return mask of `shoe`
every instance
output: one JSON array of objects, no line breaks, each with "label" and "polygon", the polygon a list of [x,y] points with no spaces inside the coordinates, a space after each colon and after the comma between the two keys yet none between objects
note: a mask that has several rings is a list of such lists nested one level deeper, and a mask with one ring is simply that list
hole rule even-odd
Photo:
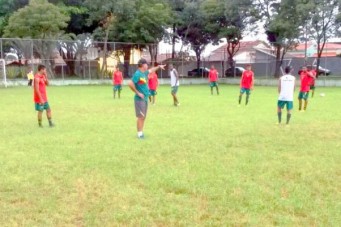
[{"label": "shoe", "polygon": [[143,135],[136,137],[139,139],[145,139],[144,133]]},{"label": "shoe", "polygon": [[54,128],[55,127],[55,123],[54,125],[53,123],[49,125],[50,128]]}]

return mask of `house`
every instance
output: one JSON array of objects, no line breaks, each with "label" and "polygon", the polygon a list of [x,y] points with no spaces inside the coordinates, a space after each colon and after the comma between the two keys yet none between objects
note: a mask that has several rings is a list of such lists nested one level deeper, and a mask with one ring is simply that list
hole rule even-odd
[{"label": "house", "polygon": [[[262,41],[258,40],[256,41],[241,41],[240,43],[240,47],[238,51],[234,57],[236,64],[256,63],[265,62],[274,59],[275,57],[273,50],[268,44]],[[227,44],[224,45],[211,52],[211,54],[205,58],[206,61],[215,62],[227,61],[228,57],[227,48]]]},{"label": "house", "polygon": [[[294,58],[305,58],[305,51],[307,47],[307,58],[308,57],[316,58],[317,56],[317,44],[312,42],[308,42],[307,45],[304,43],[299,44],[294,50],[292,50],[288,51],[288,55],[289,55]],[[329,42],[325,44],[323,52],[321,57],[334,57],[338,56],[341,52],[341,44],[339,43],[329,43]]]}]

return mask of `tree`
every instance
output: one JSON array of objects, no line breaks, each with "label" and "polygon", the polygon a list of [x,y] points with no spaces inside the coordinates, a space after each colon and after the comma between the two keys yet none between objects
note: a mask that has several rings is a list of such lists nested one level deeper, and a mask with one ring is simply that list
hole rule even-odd
[{"label": "tree", "polygon": [[185,2],[185,6],[182,12],[181,17],[181,21],[177,28],[177,33],[182,40],[183,44],[190,44],[192,48],[196,55],[197,67],[199,70],[201,59],[201,55],[205,48],[211,41],[211,37],[209,33],[206,28],[208,22],[205,17],[202,10],[201,6],[203,1],[194,1],[192,2]]},{"label": "tree", "polygon": [[10,0],[12,1],[6,0],[0,0],[0,37],[3,36],[4,30],[5,28],[8,24],[8,20],[11,15],[20,8],[28,4],[28,0]]},{"label": "tree", "polygon": [[317,57],[316,66],[318,70],[320,64],[320,60],[326,43],[328,39],[332,36],[336,34],[340,21],[337,19],[340,14],[339,10],[340,0],[308,0],[302,1],[299,9],[301,14],[305,15],[306,20],[305,21],[307,27],[307,31],[311,38],[315,40],[317,45]]},{"label": "tree", "polygon": [[260,16],[265,22],[265,27],[268,37],[269,42],[275,47],[276,51],[276,65],[274,75],[274,77],[280,77],[280,70],[283,63],[284,57],[287,51],[295,47],[299,41],[299,39],[304,21],[304,15],[299,13],[297,1],[295,0],[284,0],[280,1],[276,0],[266,0],[268,1],[257,0],[255,4],[258,10]]},{"label": "tree", "polygon": [[[107,41],[111,40],[117,42],[122,42],[125,44],[119,44],[115,45],[115,50],[122,50],[124,56],[125,76],[127,76],[129,71],[129,65],[132,48],[137,48],[141,50],[148,44],[154,44],[160,42],[165,33],[170,15],[170,9],[163,1],[151,0],[135,0],[131,1],[125,0],[118,1],[106,0],[88,0],[86,3],[91,11],[89,11],[90,17],[90,22],[101,20],[108,22],[107,26],[103,27],[103,26],[98,29],[99,33],[103,38],[103,31],[105,31],[105,41],[108,37]],[[108,20],[108,16],[112,17],[112,19]],[[104,42],[104,47],[108,45]]]},{"label": "tree", "polygon": [[14,13],[10,16],[8,25],[5,27],[5,31],[4,36],[9,37],[29,38],[38,39],[38,40],[34,42],[34,47],[39,56],[43,61],[47,67],[50,76],[53,77],[54,76],[51,65],[54,63],[50,59],[53,51],[56,47],[56,42],[50,42],[44,39],[55,39],[63,34],[62,30],[66,27],[69,20],[69,16],[65,15],[63,10],[56,6],[50,3],[46,0],[30,0],[28,5],[20,9]]},{"label": "tree", "polygon": [[251,0],[207,0],[203,6],[206,14],[207,19],[209,22],[207,28],[212,37],[211,38],[214,43],[218,43],[222,38],[226,38],[227,42],[228,63],[230,67],[234,67],[234,57],[239,50],[240,46],[240,42],[243,38],[242,34],[247,30],[249,24],[252,24],[255,20],[253,6]]}]

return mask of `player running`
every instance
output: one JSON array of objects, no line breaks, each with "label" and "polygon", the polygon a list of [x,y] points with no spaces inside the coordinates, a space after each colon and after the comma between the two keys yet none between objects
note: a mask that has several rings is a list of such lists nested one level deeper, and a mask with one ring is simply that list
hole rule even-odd
[{"label": "player running", "polygon": [[307,109],[309,93],[310,89],[311,78],[315,78],[315,74],[314,76],[311,72],[308,72],[307,67],[303,67],[301,71],[300,72],[300,77],[301,85],[299,94],[298,98],[299,102],[299,111],[302,111],[302,100],[304,100],[304,104],[303,111],[304,111]]},{"label": "player running", "polygon": [[281,124],[282,118],[282,109],[286,106],[287,110],[287,114],[286,123],[288,125],[290,121],[291,117],[291,112],[293,108],[293,101],[295,86],[295,77],[291,75],[292,70],[292,66],[287,66],[285,69],[285,75],[284,75],[279,79],[279,83],[278,88],[279,96],[277,106],[278,120],[278,124]]},{"label": "player running", "polygon": [[157,73],[155,72],[153,72],[148,75],[148,84],[150,92],[149,100],[154,106],[155,104],[155,103],[157,92],[158,85],[159,85]]},{"label": "player running", "polygon": [[180,104],[177,97],[177,94],[179,86],[179,75],[176,69],[174,68],[173,64],[169,64],[169,75],[171,79],[171,94],[173,98],[173,102],[174,106],[179,106]]},{"label": "player running", "polygon": [[46,110],[47,118],[49,122],[49,127],[54,127],[54,125],[52,121],[52,118],[51,109],[49,105],[47,95],[46,88],[49,84],[48,77],[47,79],[46,67],[43,65],[39,65],[37,74],[34,77],[34,96],[35,108],[37,112],[38,110],[38,123],[39,127],[43,127],[42,124],[42,115],[44,110]]},{"label": "player running", "polygon": [[239,102],[239,106],[241,103],[243,94],[246,93],[246,100],[245,105],[248,105],[249,101],[250,93],[251,95],[251,90],[253,90],[254,84],[254,74],[252,70],[251,69],[251,65],[249,64],[247,65],[246,66],[246,70],[243,72],[240,83],[241,90],[240,91]]},{"label": "player running", "polygon": [[150,94],[148,86],[148,74],[155,72],[160,69],[164,69],[165,65],[160,65],[156,67],[150,68],[148,71],[148,65],[146,60],[144,59],[140,59],[138,63],[138,68],[137,70],[134,74],[131,81],[129,81],[129,86],[131,90],[135,93],[134,101],[135,105],[135,111],[137,119],[137,135],[139,139],[144,139],[144,134],[143,132],[145,120],[147,116],[148,102],[148,98]]},{"label": "player running", "polygon": [[121,92],[122,88],[123,79],[122,72],[121,72],[119,67],[117,65],[116,70],[113,74],[112,78],[113,82],[113,97],[115,100],[116,96],[116,92],[118,92],[118,98],[120,99]]},{"label": "player running", "polygon": [[219,90],[217,80],[218,82],[218,76],[219,74],[217,70],[216,70],[214,65],[212,65],[210,69],[208,77],[209,77],[210,86],[211,90],[211,95],[213,95],[213,89],[215,86],[216,90],[218,96],[219,94]]}]

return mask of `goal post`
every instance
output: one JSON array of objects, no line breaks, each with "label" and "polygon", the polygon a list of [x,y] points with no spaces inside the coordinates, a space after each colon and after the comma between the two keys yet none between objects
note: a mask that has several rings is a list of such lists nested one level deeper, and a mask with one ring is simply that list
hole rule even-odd
[{"label": "goal post", "polygon": [[5,85],[3,86],[7,87],[7,82],[6,67],[6,63],[4,59],[0,59],[0,78],[1,80],[0,84]]}]

